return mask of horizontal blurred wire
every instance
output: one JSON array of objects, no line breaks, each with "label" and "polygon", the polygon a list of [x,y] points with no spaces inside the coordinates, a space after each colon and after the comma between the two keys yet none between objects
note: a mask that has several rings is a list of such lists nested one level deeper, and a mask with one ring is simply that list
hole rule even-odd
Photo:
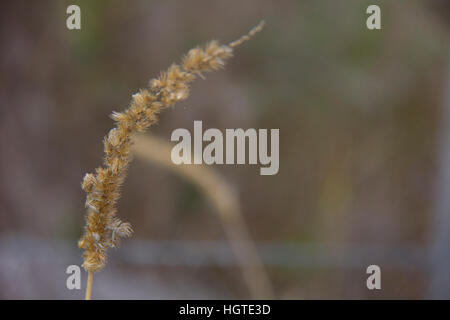
[{"label": "horizontal blurred wire", "polygon": [[[375,264],[383,268],[395,268],[407,270],[427,271],[426,248],[412,245],[396,246],[370,245],[335,245],[313,244],[297,244],[282,242],[264,242],[256,245],[264,265],[268,267],[293,268],[347,268],[354,269],[363,268],[364,272],[368,265]],[[205,242],[189,241],[169,241],[129,240],[123,246],[123,250],[113,251],[111,257],[115,264],[124,264],[145,267],[161,266],[182,267],[239,267],[230,247],[226,241]],[[74,247],[72,241],[58,240],[57,244],[51,238],[15,237],[2,236],[0,240],[0,263],[9,257],[14,257],[16,261],[21,260],[34,260],[50,263],[56,259],[50,257],[58,256],[61,264],[65,261],[72,263],[81,262],[81,252]]]}]

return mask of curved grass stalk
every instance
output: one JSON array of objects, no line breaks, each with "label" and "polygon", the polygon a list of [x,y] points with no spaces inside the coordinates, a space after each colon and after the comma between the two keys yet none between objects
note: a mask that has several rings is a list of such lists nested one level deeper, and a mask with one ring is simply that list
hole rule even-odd
[{"label": "curved grass stalk", "polygon": [[204,165],[187,166],[185,165],[175,165],[170,159],[172,145],[168,142],[150,135],[139,135],[134,137],[134,144],[132,148],[133,153],[139,158],[167,169],[173,172],[197,186],[206,198],[215,209],[222,224],[225,232],[242,273],[245,282],[252,299],[268,299],[273,298],[273,292],[270,281],[265,271],[262,263],[242,217],[242,213],[239,201],[232,188],[221,175]]},{"label": "curved grass stalk", "polygon": [[[263,29],[264,22],[261,22],[246,35],[228,45],[221,45],[216,41],[209,42],[204,48],[195,48],[190,50],[183,59],[180,65],[172,64],[166,72],[162,72],[159,77],[150,81],[148,88],[144,89],[133,95],[129,108],[121,112],[114,112],[111,116],[116,125],[104,139],[104,165],[96,169],[94,173],[85,174],[82,184],[82,188],[87,194],[85,203],[87,210],[85,231],[77,245],[84,250],[83,256],[84,260],[83,267],[87,272],[92,273],[99,271],[105,266],[108,248],[117,246],[120,238],[129,237],[132,233],[131,225],[120,220],[116,215],[116,204],[120,196],[120,189],[126,177],[126,172],[132,158],[131,152],[132,138],[136,132],[144,132],[149,127],[157,122],[159,113],[164,109],[188,97],[189,89],[189,83],[199,77],[203,78],[203,73],[219,69],[225,65],[225,61],[232,57],[233,49]],[[92,276],[87,278],[92,280]]]}]

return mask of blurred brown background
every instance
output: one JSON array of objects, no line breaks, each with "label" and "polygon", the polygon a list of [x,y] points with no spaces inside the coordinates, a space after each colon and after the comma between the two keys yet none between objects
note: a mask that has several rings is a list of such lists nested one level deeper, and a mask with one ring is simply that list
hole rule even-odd
[{"label": "blurred brown background", "polygon": [[[70,264],[82,265],[81,252],[75,245],[84,225],[84,195],[80,187],[82,176],[102,163],[102,138],[113,125],[108,115],[126,108],[132,94],[194,46],[216,39],[228,44],[263,19],[267,20],[265,30],[238,49],[226,68],[194,83],[189,99],[162,114],[159,126],[151,128],[151,133],[168,141],[174,128],[193,128],[193,120],[202,120],[204,128],[280,128],[280,170],[276,176],[259,176],[259,166],[213,166],[237,192],[248,229],[259,252],[277,299],[342,298],[450,298],[450,154],[450,66],[448,22],[450,8],[447,1],[322,1],[52,1],[1,1],[0,12],[0,298],[43,298],[76,299],[83,297],[83,290],[67,291],[65,269]],[[218,217],[194,185],[159,167],[137,159],[132,163],[119,205],[119,216],[133,225],[136,233],[117,250],[112,250],[106,269],[94,276],[93,298],[250,298]],[[376,264],[382,268],[382,290],[369,291],[366,287],[366,266]],[[369,31],[366,27],[366,7],[372,3],[381,6],[382,30]],[[82,30],[66,29],[66,8],[71,3],[80,5]]]}]

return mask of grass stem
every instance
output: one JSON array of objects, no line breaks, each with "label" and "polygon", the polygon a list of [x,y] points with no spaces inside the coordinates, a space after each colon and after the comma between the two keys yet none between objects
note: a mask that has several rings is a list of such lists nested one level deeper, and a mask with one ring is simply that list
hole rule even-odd
[{"label": "grass stem", "polygon": [[86,289],[85,300],[91,300],[92,283],[93,281],[93,274],[92,272],[88,272],[87,286]]}]

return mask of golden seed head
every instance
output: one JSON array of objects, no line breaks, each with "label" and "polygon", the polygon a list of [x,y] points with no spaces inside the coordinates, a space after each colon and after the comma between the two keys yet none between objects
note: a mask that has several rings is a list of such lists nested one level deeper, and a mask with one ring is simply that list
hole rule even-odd
[{"label": "golden seed head", "polygon": [[85,203],[87,210],[85,231],[77,245],[85,250],[83,255],[84,261],[83,266],[86,271],[93,272],[99,271],[105,266],[107,257],[106,252],[109,247],[117,247],[120,238],[129,237],[133,231],[129,223],[125,223],[116,217],[116,210],[115,206],[120,196],[120,188],[125,178],[127,169],[131,160],[131,137],[135,131],[143,132],[150,126],[156,124],[158,120],[157,116],[163,109],[187,98],[189,94],[189,83],[198,77],[203,77],[202,73],[219,69],[223,67],[226,60],[232,57],[233,48],[247,40],[262,29],[262,22],[246,35],[228,45],[221,45],[216,41],[211,41],[203,49],[198,47],[189,50],[183,59],[181,65],[173,64],[157,78],[150,80],[148,89],[142,89],[132,96],[129,108],[122,112],[113,112],[111,117],[115,122],[115,128],[111,129],[104,139],[104,167],[98,167],[94,174],[88,173],[83,177],[82,188],[87,194]]}]

